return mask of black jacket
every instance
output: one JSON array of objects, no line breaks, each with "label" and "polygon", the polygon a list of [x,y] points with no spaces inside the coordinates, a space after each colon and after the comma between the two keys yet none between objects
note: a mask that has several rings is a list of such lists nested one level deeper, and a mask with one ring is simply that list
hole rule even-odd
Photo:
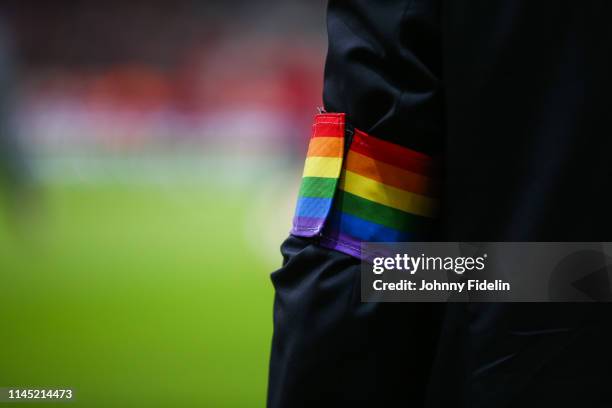
[{"label": "black jacket", "polygon": [[[612,123],[609,111],[612,91],[612,2],[601,0],[574,1],[530,0],[405,0],[399,1],[331,0],[328,15],[329,50],[325,73],[324,103],[329,112],[345,112],[349,123],[375,136],[433,156],[443,165],[443,208],[437,240],[460,241],[612,241],[612,159]],[[612,309],[607,305],[538,304],[517,305],[509,304],[487,305],[450,305],[438,363],[438,398],[441,404],[490,407],[567,405],[609,406],[612,354]]]}]

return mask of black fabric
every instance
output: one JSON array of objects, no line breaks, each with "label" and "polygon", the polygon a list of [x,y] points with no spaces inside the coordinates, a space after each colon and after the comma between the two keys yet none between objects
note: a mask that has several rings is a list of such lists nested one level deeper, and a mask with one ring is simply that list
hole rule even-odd
[{"label": "black fabric", "polygon": [[443,19],[445,116],[446,120],[445,152],[447,198],[446,202],[447,238],[451,240],[504,241],[604,241],[612,240],[612,193],[608,186],[611,179],[612,125],[608,112],[612,81],[612,56],[610,52],[612,3],[604,0],[576,1],[527,1],[452,0],[444,2]]},{"label": "black fabric", "polygon": [[[612,10],[611,2],[453,0],[444,2],[442,10],[443,64],[445,132],[444,153],[446,196],[442,239],[452,241],[612,241],[612,195],[606,186],[611,180],[612,125],[607,113],[612,85],[610,77],[612,58],[609,48],[612,30],[609,20]],[[463,403],[469,407],[612,406],[611,392],[605,384],[611,384],[612,307],[608,304],[472,304],[468,305],[449,305],[450,313],[465,316],[447,324],[456,325],[455,336],[463,338],[461,350],[446,351],[447,363],[459,353],[464,364]]]},{"label": "black fabric", "polygon": [[[324,105],[329,112],[346,112],[349,123],[375,136],[434,156],[444,165],[443,211],[438,241],[612,241],[612,160],[612,123],[608,112],[612,85],[612,24],[612,2],[605,0],[576,1],[560,0],[384,0],[330,0],[328,15],[329,49],[325,72]],[[358,303],[357,263],[344,255],[310,245],[300,248],[292,238],[283,249],[288,262],[274,277],[277,293],[270,387],[271,407],[320,406],[312,398],[342,405],[423,406],[410,378],[429,378],[429,368],[433,365],[428,407],[484,407],[611,406],[612,362],[612,306],[604,304],[448,304],[441,335],[436,324],[414,316],[427,314],[425,305],[403,304],[372,305]],[[420,354],[417,364],[401,359],[406,348],[392,342],[384,348],[379,345],[391,338],[438,338],[435,362],[430,353]],[[389,401],[377,399],[390,392],[392,384],[398,399]],[[400,355],[392,367],[385,366],[389,355]],[[365,381],[368,371],[376,373],[377,382]]]},{"label": "black fabric", "polygon": [[345,112],[349,123],[371,135],[420,151],[432,154],[441,152],[444,122],[442,115],[443,102],[440,79],[442,67],[441,43],[437,2],[429,0],[385,1],[352,0],[348,1],[330,1],[328,11],[328,34],[329,42],[324,84],[324,106],[330,112]]},{"label": "black fabric", "polygon": [[[347,255],[322,248],[305,238],[289,237],[282,246],[284,266],[272,274],[272,281],[275,287],[273,351],[270,366],[268,406],[297,408],[326,406],[347,407],[370,407],[423,406],[443,310],[442,304],[401,304],[361,303],[360,298],[360,266],[357,260]],[[422,329],[415,331],[416,325]]]}]

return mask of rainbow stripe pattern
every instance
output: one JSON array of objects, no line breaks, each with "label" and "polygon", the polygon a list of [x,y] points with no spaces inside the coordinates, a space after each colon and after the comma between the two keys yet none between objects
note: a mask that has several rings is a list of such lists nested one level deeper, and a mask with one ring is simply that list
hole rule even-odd
[{"label": "rainbow stripe pattern", "polygon": [[312,130],[312,134],[307,155],[291,233],[298,236],[311,237],[320,235],[330,212],[341,174],[345,142],[345,114],[329,114],[325,113],[316,115]]},{"label": "rainbow stripe pattern", "polygon": [[311,237],[318,236],[321,245],[363,259],[361,242],[400,242],[425,240],[431,229],[438,207],[438,185],[435,177],[437,170],[433,160],[429,156],[369,135],[356,129],[347,150],[345,144],[345,114],[328,114],[317,115],[310,144],[292,232],[294,235]]}]

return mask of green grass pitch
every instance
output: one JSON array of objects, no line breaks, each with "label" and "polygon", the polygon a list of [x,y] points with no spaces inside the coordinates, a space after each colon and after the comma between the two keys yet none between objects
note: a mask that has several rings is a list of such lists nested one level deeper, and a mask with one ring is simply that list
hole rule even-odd
[{"label": "green grass pitch", "polygon": [[265,405],[266,379],[271,334],[272,288],[268,276],[275,266],[257,257],[244,234],[250,192],[225,191],[216,187],[108,186],[75,185],[47,187],[41,192],[38,202],[17,220],[3,217],[0,226],[0,386],[31,387],[74,387],[76,395],[75,407],[259,407]]}]

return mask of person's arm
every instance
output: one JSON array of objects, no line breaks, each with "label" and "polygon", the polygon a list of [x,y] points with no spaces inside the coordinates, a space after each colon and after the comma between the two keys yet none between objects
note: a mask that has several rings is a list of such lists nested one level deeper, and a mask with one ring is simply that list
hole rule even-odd
[{"label": "person's arm", "polygon": [[329,47],[325,71],[324,102],[326,112],[316,117],[292,230],[292,235],[317,238],[321,245],[361,258],[360,242],[391,242],[423,240],[430,239],[439,204],[437,165],[434,158],[442,149],[444,127],[441,84],[441,37],[439,25],[439,6],[436,0],[419,0],[405,1],[331,0],[328,11]]}]

